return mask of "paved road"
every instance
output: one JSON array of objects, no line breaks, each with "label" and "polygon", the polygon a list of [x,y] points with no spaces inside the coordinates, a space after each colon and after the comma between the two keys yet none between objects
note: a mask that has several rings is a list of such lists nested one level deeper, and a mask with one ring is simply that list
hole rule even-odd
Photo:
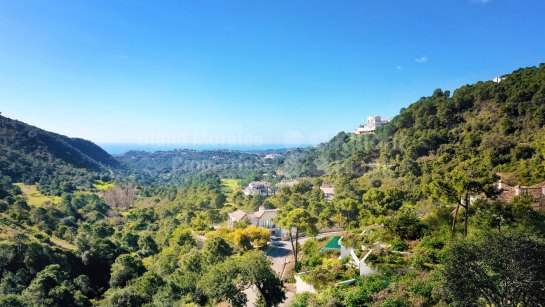
[{"label": "paved road", "polygon": [[[287,272],[285,272],[287,263],[293,261],[292,251],[292,247],[290,241],[286,240],[287,241],[281,241],[282,246],[273,246],[268,250],[267,255],[272,258],[272,266],[275,271],[281,279],[287,278]],[[299,243],[302,247],[305,241],[314,238],[319,238],[328,237],[342,232],[331,232],[327,233],[322,233],[315,237],[299,237]],[[286,301],[279,306],[289,306],[289,305],[295,293],[291,291],[287,291],[286,295],[287,297]]]},{"label": "paved road", "polygon": [[273,268],[278,275],[281,279],[283,273],[286,261],[287,261],[289,256],[292,255],[292,250],[291,245],[289,241],[282,241],[279,243],[283,245],[279,246],[275,246],[271,247],[267,255],[272,258],[272,264]]},{"label": "paved road", "polygon": [[[267,257],[268,256],[272,257],[273,268],[281,278],[286,277],[284,272],[286,263],[293,260],[292,251],[292,247],[290,241],[286,240],[287,241],[280,241],[281,246],[272,246],[267,253]],[[305,241],[314,238],[319,238],[328,237],[336,234],[343,233],[340,231],[334,232],[322,233],[314,237],[299,237],[299,243],[302,247]]]},{"label": "paved road", "polygon": [[[285,279],[287,273],[285,272],[286,264],[293,261],[291,241],[287,240],[285,241],[280,241],[281,245],[279,246],[271,246],[266,253],[266,255],[272,258],[272,267],[281,279]],[[258,293],[257,289],[254,287],[244,290],[248,300],[246,306],[249,307],[254,307],[257,299]],[[295,290],[292,286],[286,289],[286,300],[278,306],[282,307],[286,307],[290,305],[294,295],[295,295]],[[302,246],[306,240],[314,238],[321,238],[331,236],[342,232],[336,232],[322,233],[315,237],[299,237],[299,244]],[[204,241],[204,237],[201,239]]]}]

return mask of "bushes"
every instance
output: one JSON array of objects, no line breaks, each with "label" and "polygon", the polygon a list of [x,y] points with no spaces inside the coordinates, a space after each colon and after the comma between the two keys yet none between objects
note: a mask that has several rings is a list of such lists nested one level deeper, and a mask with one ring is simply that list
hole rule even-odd
[{"label": "bushes", "polygon": [[390,231],[401,238],[407,240],[409,239],[412,240],[420,238],[425,226],[421,223],[419,218],[413,214],[404,214],[402,213],[388,219],[385,224],[385,227]]},{"label": "bushes", "polygon": [[413,265],[418,268],[422,268],[426,267],[430,265],[438,264],[443,262],[446,256],[446,251],[444,248],[449,240],[450,234],[446,232],[441,233],[436,233],[433,235],[425,236],[418,245],[414,247],[415,256],[413,260]]},{"label": "bushes", "polygon": [[545,302],[545,278],[542,274],[545,270],[545,263],[541,260],[545,258],[545,243],[542,238],[537,239],[520,233],[512,233],[507,235],[497,234],[492,234],[474,241],[462,241],[455,244],[451,248],[442,273],[443,281],[442,286],[446,291],[447,297],[457,305],[470,305],[480,303],[499,306],[508,305],[537,306]]},{"label": "bushes", "polygon": [[111,269],[110,284],[111,287],[121,287],[125,286],[128,281],[137,277],[144,272],[144,268],[141,259],[138,257],[133,256],[129,254],[123,254],[118,257],[113,264]]},{"label": "bushes", "polygon": [[249,250],[253,248],[259,248],[265,246],[270,239],[270,231],[264,228],[258,227],[252,225],[246,228],[242,229],[236,229],[231,235],[231,239],[235,244],[238,247],[243,250]]},{"label": "bushes", "polygon": [[405,251],[408,249],[408,245],[405,241],[401,240],[394,240],[391,245],[392,249],[398,251]]}]

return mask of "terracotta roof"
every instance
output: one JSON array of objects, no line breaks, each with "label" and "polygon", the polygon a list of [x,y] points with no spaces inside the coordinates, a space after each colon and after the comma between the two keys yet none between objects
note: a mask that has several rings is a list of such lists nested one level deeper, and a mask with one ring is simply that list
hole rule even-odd
[{"label": "terracotta roof", "polygon": [[541,188],[521,188],[521,193],[525,193],[530,195],[536,198],[540,198],[543,196]]},{"label": "terracotta roof", "polygon": [[260,219],[271,220],[277,216],[277,209],[270,209],[268,210],[261,210],[254,213],[254,215],[255,217]]},{"label": "terracotta roof", "polygon": [[540,201],[531,205],[534,210],[539,211],[545,211],[545,199],[541,198],[543,199],[538,200]]},{"label": "terracotta roof", "polygon": [[545,182],[540,182],[542,183],[539,183],[530,187],[534,188],[545,188]]},{"label": "terracotta roof", "polygon": [[510,201],[515,197],[516,193],[514,189],[502,189],[502,190],[498,197],[501,201],[505,201],[506,202]]},{"label": "terracotta roof", "polygon": [[241,210],[236,210],[236,211],[228,213],[229,216],[233,219],[237,221],[240,221],[247,217],[247,213]]}]

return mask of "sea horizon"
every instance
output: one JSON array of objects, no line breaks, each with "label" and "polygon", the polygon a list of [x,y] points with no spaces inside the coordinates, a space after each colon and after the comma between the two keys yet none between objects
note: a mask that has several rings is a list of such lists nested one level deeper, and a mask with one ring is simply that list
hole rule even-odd
[{"label": "sea horizon", "polygon": [[182,150],[186,149],[203,151],[204,150],[225,150],[248,151],[270,151],[294,148],[301,148],[313,146],[315,144],[244,144],[240,145],[234,144],[151,144],[129,143],[97,143],[100,147],[110,154],[115,155],[123,154],[129,151],[134,150],[150,152],[176,150]]}]

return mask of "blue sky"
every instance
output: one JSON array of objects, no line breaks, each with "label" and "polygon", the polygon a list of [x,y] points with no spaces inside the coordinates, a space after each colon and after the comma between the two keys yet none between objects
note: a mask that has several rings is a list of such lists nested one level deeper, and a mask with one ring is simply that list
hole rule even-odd
[{"label": "blue sky", "polygon": [[315,143],[327,140],[341,130],[350,131],[372,114],[393,117],[404,107],[438,88],[451,89],[480,80],[488,80],[521,67],[537,65],[545,60],[545,0],[362,1],[273,0],[125,1],[91,1],[75,0],[55,1],[0,0],[0,110],[3,115],[30,123],[45,129],[102,143],[157,143],[288,144]]}]

